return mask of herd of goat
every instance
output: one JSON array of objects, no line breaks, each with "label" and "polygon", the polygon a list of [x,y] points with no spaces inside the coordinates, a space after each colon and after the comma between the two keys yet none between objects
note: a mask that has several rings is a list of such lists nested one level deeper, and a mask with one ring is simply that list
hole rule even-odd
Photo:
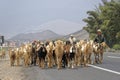
[{"label": "herd of goat", "polygon": [[[93,40],[85,41],[86,40],[81,40],[75,43],[76,44],[71,44],[68,42],[67,41],[65,42],[61,40],[57,40],[55,41],[50,41],[46,44],[40,41],[35,41],[31,43],[24,44],[19,47],[9,48],[9,50],[7,51],[1,51],[0,56],[0,58],[3,58],[7,52],[9,54],[10,64],[12,66],[16,65],[17,66],[24,65],[22,66],[28,67],[32,65],[32,62],[34,65],[38,65],[41,69],[48,67],[46,68],[51,68],[55,66],[57,66],[57,69],[61,69],[63,67],[74,68],[78,66],[82,66],[87,67],[89,63],[90,65],[93,60],[94,64],[101,64],[103,60],[103,54],[106,47],[108,47],[106,43],[105,42],[101,43],[94,43]],[[91,58],[91,55],[94,54],[94,59]]]}]

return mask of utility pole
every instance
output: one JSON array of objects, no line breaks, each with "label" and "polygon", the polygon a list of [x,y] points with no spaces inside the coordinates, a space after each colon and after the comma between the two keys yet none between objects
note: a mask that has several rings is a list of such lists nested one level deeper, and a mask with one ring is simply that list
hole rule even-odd
[{"label": "utility pole", "polygon": [[0,46],[2,51],[2,46],[4,42],[4,36],[1,36],[0,34]]}]

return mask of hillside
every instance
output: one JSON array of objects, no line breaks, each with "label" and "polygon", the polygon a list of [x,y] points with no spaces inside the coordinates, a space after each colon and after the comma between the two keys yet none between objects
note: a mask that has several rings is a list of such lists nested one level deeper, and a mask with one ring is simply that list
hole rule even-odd
[{"label": "hillside", "polygon": [[32,33],[20,34],[17,35],[11,38],[10,40],[19,40],[23,41],[30,40],[50,40],[61,39],[68,40],[68,38],[69,38],[71,34],[75,36],[77,39],[77,40],[84,39],[88,39],[89,37],[89,36],[88,32],[82,29],[82,30],[77,31],[68,35],[63,36],[63,35],[56,34],[56,33],[50,30],[46,30],[41,32]]},{"label": "hillside", "polygon": [[30,40],[45,40],[54,38],[61,37],[61,35],[59,35],[50,30],[45,30],[45,31],[33,33],[25,33],[19,34],[11,38],[10,40],[23,40],[21,41]]},{"label": "hillside", "polygon": [[86,31],[82,29],[82,30],[77,31],[75,32],[68,35],[64,36],[64,39],[68,39],[69,38],[71,34],[74,35],[75,38],[76,36],[77,40],[85,39],[89,39],[89,33]]}]

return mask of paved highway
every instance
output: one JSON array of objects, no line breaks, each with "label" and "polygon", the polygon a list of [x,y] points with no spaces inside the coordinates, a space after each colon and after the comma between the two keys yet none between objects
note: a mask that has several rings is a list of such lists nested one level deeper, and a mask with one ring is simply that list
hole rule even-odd
[{"label": "paved highway", "polygon": [[120,53],[116,53],[106,52],[104,55],[104,59],[103,64],[89,65],[89,67],[85,68],[79,67],[75,69],[70,69],[66,68],[66,69],[57,70],[56,68],[48,69],[41,69],[37,66],[29,68],[24,70],[25,73],[24,74],[28,76],[24,79],[27,80],[34,80],[32,79],[37,80],[120,80]]}]

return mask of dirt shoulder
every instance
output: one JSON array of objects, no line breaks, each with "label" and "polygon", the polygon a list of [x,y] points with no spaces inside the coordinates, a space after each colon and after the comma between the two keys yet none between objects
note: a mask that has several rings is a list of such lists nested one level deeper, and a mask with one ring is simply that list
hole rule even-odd
[{"label": "dirt shoulder", "polygon": [[23,68],[21,67],[11,67],[9,61],[10,60],[5,60],[4,58],[4,60],[0,60],[0,80],[23,80],[24,76],[24,73],[22,72]]},{"label": "dirt shoulder", "polygon": [[45,75],[44,72],[45,71],[43,71],[37,66],[23,67],[25,66],[15,66],[11,67],[10,65],[10,61],[8,57],[8,54],[7,57],[4,59],[0,59],[0,80],[47,80]]}]

